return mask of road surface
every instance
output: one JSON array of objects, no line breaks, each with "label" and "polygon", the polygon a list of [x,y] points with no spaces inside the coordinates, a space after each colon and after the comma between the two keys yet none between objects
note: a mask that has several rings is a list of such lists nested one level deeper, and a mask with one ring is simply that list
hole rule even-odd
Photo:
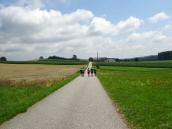
[{"label": "road surface", "polygon": [[[55,92],[36,104],[29,108],[27,112],[18,115],[9,121],[6,122],[0,126],[0,129],[127,129],[126,125],[123,121],[120,116],[116,111],[109,98],[102,87],[97,77],[90,77],[87,76],[83,77],[79,77],[74,80],[62,88]],[[91,64],[88,66],[91,67]]]}]

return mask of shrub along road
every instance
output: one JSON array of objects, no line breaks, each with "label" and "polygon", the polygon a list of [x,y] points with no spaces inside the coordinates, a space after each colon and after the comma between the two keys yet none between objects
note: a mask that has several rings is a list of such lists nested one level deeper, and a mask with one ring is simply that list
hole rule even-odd
[{"label": "shrub along road", "polygon": [[[7,122],[6,122],[0,126],[0,129],[127,129],[126,125],[121,118],[119,114],[115,111],[110,99],[105,92],[97,78],[98,77],[90,77],[86,76],[84,77],[79,77],[74,80],[59,90],[47,97],[30,108],[26,113],[20,114],[14,118]],[[90,65],[89,67],[91,67],[91,63]]]}]

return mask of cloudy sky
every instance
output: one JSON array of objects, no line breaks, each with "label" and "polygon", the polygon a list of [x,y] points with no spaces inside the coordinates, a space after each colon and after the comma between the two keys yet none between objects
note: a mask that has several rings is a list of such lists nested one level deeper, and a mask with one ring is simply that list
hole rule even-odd
[{"label": "cloudy sky", "polygon": [[159,52],[167,50],[172,50],[172,0],[0,0],[0,56],[5,56],[11,60],[21,60],[34,59],[40,56],[58,55],[59,56],[70,57],[74,54],[81,58],[95,57],[98,50],[101,57],[113,57],[124,58],[157,54]]}]

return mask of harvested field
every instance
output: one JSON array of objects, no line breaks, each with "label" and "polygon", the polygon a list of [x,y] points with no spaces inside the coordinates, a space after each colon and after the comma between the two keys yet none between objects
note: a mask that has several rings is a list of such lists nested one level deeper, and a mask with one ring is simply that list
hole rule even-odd
[{"label": "harvested field", "polygon": [[11,82],[32,81],[37,81],[56,80],[61,79],[74,73],[79,70],[80,67],[83,67],[80,65],[49,65],[31,64],[0,64],[0,83],[7,82]]}]

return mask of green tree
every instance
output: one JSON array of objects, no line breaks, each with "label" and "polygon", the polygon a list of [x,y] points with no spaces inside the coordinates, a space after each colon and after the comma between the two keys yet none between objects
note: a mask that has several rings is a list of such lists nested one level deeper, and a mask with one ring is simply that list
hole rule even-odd
[{"label": "green tree", "polygon": [[73,55],[72,59],[77,60],[77,55]]},{"label": "green tree", "polygon": [[93,58],[91,57],[89,57],[89,61],[93,62]]},{"label": "green tree", "polygon": [[40,55],[39,60],[43,60],[44,58],[45,57],[41,56]]},{"label": "green tree", "polygon": [[0,61],[7,61],[7,58],[5,57],[0,57]]},{"label": "green tree", "polygon": [[139,60],[139,58],[135,58],[134,61],[138,62]]}]

